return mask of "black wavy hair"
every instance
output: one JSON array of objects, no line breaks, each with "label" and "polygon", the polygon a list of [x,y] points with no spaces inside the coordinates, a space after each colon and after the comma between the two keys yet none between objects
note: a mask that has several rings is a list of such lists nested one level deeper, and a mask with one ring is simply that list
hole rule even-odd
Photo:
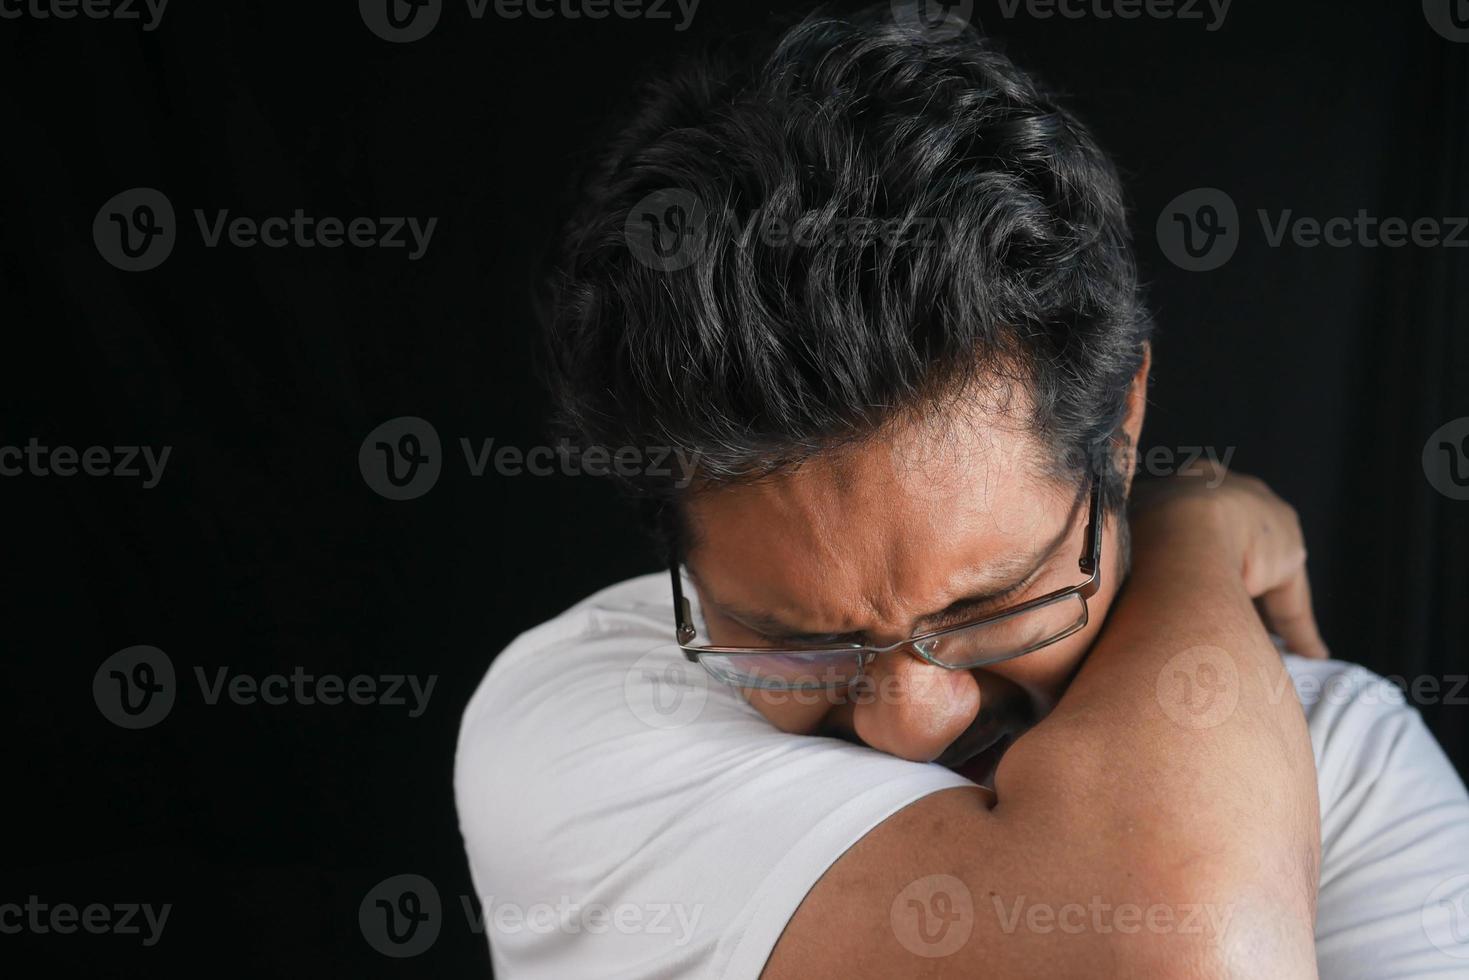
[{"label": "black wavy hair", "polygon": [[663,473],[620,476],[635,496],[665,502],[702,487],[759,478],[875,432],[903,412],[931,415],[974,384],[1023,384],[1029,425],[1051,453],[1058,475],[1101,464],[1107,507],[1122,503],[1119,433],[1130,383],[1143,360],[1152,325],[1139,289],[1118,173],[1088,130],[978,32],[924,31],[882,4],[854,16],[817,12],[742,57],[700,55],[645,86],[631,116],[589,172],[552,263],[542,300],[548,378],[560,431],[584,445],[677,448],[699,460],[692,488]]}]

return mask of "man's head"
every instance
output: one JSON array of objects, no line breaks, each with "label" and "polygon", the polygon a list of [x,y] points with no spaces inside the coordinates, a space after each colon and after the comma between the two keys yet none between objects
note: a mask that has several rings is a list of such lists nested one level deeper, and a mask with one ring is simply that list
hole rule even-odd
[{"label": "man's head", "polygon": [[648,88],[636,113],[592,174],[552,279],[547,302],[550,376],[563,423],[586,445],[676,448],[698,460],[692,483],[648,471],[626,478],[636,495],[669,504],[668,540],[697,583],[709,641],[746,646],[834,635],[880,645],[1076,583],[1088,475],[1098,473],[1108,518],[1103,580],[1086,631],[986,671],[945,671],[899,650],[878,658],[869,672],[889,679],[888,695],[837,709],[754,694],[751,700],[784,729],[810,730],[834,712],[870,744],[909,758],[933,758],[989,718],[1031,718],[1054,698],[1086,649],[1119,582],[1122,505],[1143,410],[1150,322],[1139,295],[1117,175],[1090,135],[1035,84],[974,32],[940,38],[893,22],[886,5],[856,18],[811,17],[747,60],[694,62]]}]

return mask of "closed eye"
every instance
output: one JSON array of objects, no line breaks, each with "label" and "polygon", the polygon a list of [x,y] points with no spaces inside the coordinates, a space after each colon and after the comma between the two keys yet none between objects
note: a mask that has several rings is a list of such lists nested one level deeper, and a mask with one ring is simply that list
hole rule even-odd
[{"label": "closed eye", "polygon": [[1017,605],[1038,577],[1037,572],[1033,572],[1025,578],[1001,591],[962,600],[926,622],[921,632],[927,633],[962,625],[1003,611],[1010,606]]}]

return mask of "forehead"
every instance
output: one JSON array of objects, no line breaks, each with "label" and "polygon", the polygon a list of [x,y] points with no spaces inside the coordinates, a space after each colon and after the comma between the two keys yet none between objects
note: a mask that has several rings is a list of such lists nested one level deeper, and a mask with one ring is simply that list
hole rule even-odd
[{"label": "forehead", "polygon": [[688,558],[701,585],[724,600],[803,622],[859,629],[881,619],[895,625],[909,615],[921,615],[1023,570],[1063,526],[1078,488],[1059,484],[1040,463],[1042,455],[1033,436],[1017,425],[963,423],[894,425],[871,439],[814,458],[796,470],[752,484],[702,491],[686,506],[694,547]]}]

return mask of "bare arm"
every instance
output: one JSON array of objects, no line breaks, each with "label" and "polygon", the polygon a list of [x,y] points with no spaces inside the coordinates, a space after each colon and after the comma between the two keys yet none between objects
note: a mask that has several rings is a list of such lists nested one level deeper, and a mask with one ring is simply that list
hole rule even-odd
[{"label": "bare arm", "polygon": [[[1319,831],[1314,765],[1302,711],[1251,599],[1250,578],[1268,574],[1254,525],[1242,532],[1241,521],[1270,522],[1267,512],[1243,512],[1225,495],[1184,494],[1163,499],[1134,522],[1134,572],[1086,663],[1053,715],[1010,748],[997,773],[995,797],[977,788],[937,793],[910,806],[867,835],[818,881],[791,921],[766,966],[765,977],[969,976],[1314,977],[1313,922]],[[1263,533],[1286,537],[1289,531],[1266,526]]]}]

